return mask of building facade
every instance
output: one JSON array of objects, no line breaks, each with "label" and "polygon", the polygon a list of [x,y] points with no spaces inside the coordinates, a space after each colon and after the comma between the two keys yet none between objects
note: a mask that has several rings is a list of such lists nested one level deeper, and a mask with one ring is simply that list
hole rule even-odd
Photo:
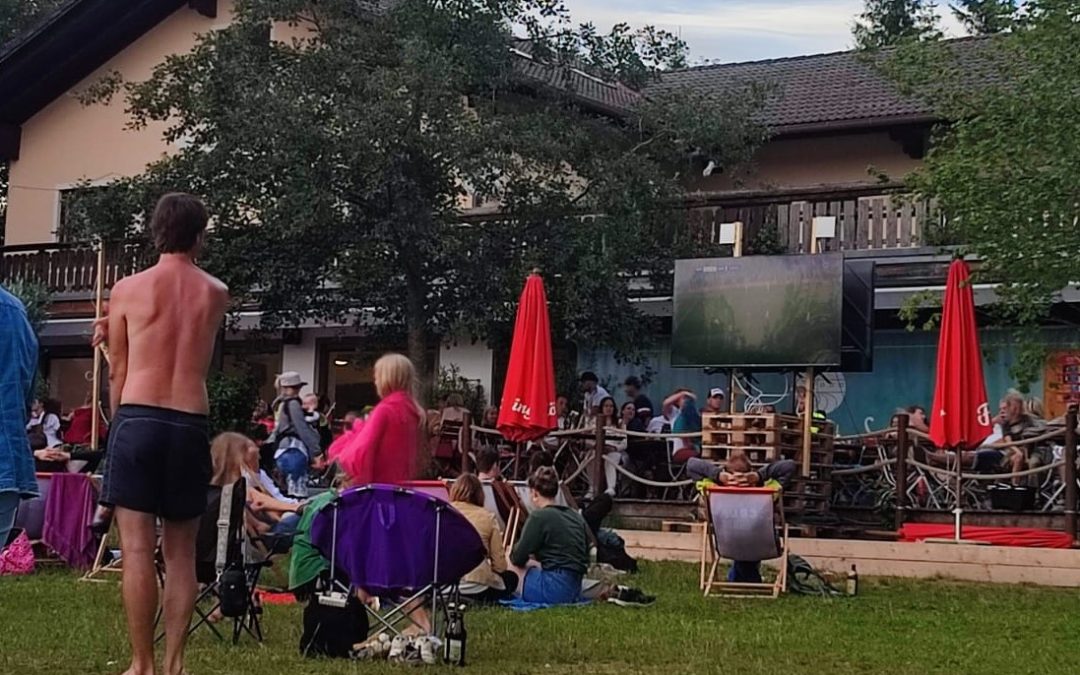
[{"label": "building facade", "polygon": [[[896,397],[851,395],[841,421],[858,427],[867,417],[879,422],[895,405],[928,401],[925,391],[934,371],[928,336],[908,336],[895,321],[895,309],[906,295],[920,289],[941,287],[948,258],[929,245],[935,217],[929,205],[906,200],[899,193],[906,175],[920,165],[935,117],[923,104],[901,95],[856,53],[844,52],[748,63],[723,64],[667,73],[652,89],[692,86],[721,95],[735,84],[751,81],[766,85],[769,93],[762,115],[771,135],[745,171],[705,170],[687,186],[690,236],[715,242],[722,222],[743,222],[750,240],[768,228],[788,254],[831,249],[878,261],[877,311],[882,330],[874,373],[847,377],[850,388],[883,377],[895,382]],[[68,408],[83,402],[91,365],[89,337],[96,263],[95,255],[84,243],[59,241],[66,197],[77,187],[104,185],[116,177],[134,175],[176,148],[163,139],[160,124],[132,129],[122,96],[86,106],[79,98],[91,84],[116,71],[129,81],[145,79],[167,56],[190,51],[200,34],[228,25],[232,18],[233,0],[76,0],[34,30],[0,49],[0,160],[9,161],[10,179],[0,279],[31,278],[46,281],[55,294],[50,319],[43,332],[44,366],[52,394]],[[257,332],[258,315],[248,312],[227,335],[224,347],[225,368],[252,373],[264,398],[273,398],[273,374],[292,369],[338,404],[338,413],[375,401],[370,367],[380,352],[405,346],[376,340],[353,326],[306,325],[268,334]],[[496,393],[504,365],[490,347],[465,340],[432,346],[431,360],[439,366],[456,366],[462,376]],[[716,378],[669,368],[666,335],[658,335],[651,368],[655,400],[676,385],[704,388]],[[630,373],[607,352],[579,349],[575,366],[595,369],[612,382]],[[598,108],[616,114],[629,100],[625,89],[600,90],[592,95]],[[120,251],[109,251],[107,283],[139,266]],[[815,238],[812,220],[822,215],[836,220],[833,236]],[[651,313],[670,317],[670,298],[642,297]],[[274,25],[271,39],[289,40],[298,28]],[[991,387],[1005,385],[1000,376],[990,375]],[[917,383],[905,380],[913,371],[921,374]],[[782,378],[768,387],[782,393]]]}]

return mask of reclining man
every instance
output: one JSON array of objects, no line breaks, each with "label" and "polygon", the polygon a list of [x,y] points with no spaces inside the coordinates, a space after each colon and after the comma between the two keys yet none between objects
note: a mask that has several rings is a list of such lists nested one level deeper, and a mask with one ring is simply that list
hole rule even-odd
[{"label": "reclining man", "polygon": [[[723,466],[698,458],[691,458],[686,465],[687,474],[696,481],[707,479],[724,486],[741,487],[759,487],[774,479],[782,489],[786,488],[799,467],[795,461],[786,459],[776,461],[754,471],[745,453],[740,450],[734,450]],[[760,561],[734,561],[727,577],[729,582],[740,583],[761,583]]]}]

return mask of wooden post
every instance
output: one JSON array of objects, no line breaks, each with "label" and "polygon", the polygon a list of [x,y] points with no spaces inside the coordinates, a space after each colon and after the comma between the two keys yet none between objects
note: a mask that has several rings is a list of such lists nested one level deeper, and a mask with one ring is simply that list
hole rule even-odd
[{"label": "wooden post", "polygon": [[[92,370],[91,417],[91,450],[96,451],[99,447],[100,423],[100,395],[102,360],[103,353],[101,345],[94,348]],[[103,314],[105,247],[104,242],[100,242],[98,248],[95,293],[95,323],[101,319]]]},{"label": "wooden post", "polygon": [[895,475],[895,522],[897,531],[902,527],[906,510],[907,480],[906,462],[908,454],[908,434],[909,414],[899,414],[896,419],[897,429],[896,435],[897,445],[897,450],[896,454],[897,464]]},{"label": "wooden post", "polygon": [[458,446],[461,454],[461,474],[470,473],[471,461],[470,453],[471,451],[471,413],[467,411],[463,415],[462,424]]},{"label": "wooden post", "polygon": [[599,496],[602,491],[600,488],[600,484],[603,474],[603,468],[605,444],[605,437],[604,420],[603,416],[598,414],[596,417],[594,457],[593,458],[590,472],[592,481],[592,489],[591,491],[594,496]]},{"label": "wooden post", "polygon": [[1068,407],[1066,418],[1066,427],[1064,457],[1065,503],[1064,509],[1066,529],[1075,546],[1077,533],[1077,504],[1078,492],[1076,463],[1077,457],[1077,438],[1076,429],[1078,418],[1078,406],[1074,403]]},{"label": "wooden post", "polygon": [[814,386],[815,374],[814,367],[809,367],[806,372],[805,385],[805,394],[803,408],[803,437],[801,475],[809,478],[811,465],[812,435],[814,400]]},{"label": "wooden post", "polygon": [[[740,221],[734,221],[734,227],[735,227],[733,251],[733,257],[738,258],[742,257],[744,245],[744,223]],[[728,391],[729,411],[732,414],[736,413],[737,407],[737,398],[735,385],[736,377],[736,370],[733,369],[729,371]]]}]

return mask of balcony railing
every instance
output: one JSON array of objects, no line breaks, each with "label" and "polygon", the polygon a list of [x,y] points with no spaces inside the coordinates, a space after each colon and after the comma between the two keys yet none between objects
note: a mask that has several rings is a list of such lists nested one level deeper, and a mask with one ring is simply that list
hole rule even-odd
[{"label": "balcony railing", "polygon": [[[53,294],[81,295],[94,293],[96,285],[98,258],[97,249],[89,244],[69,243],[11,246],[0,248],[0,282],[7,284],[18,280],[45,285]],[[104,265],[104,284],[107,289],[118,280],[143,268],[148,261],[145,245],[140,244],[122,243],[106,245]]]},{"label": "balcony railing", "polygon": [[[813,219],[818,216],[835,216],[835,237],[819,239],[819,251],[890,250],[934,244],[940,236],[940,222],[931,204],[896,194],[874,194],[865,196],[847,196],[778,200],[759,199],[754,202],[689,207],[687,231],[680,233],[696,244],[713,247],[718,244],[721,223],[741,221],[745,228],[745,240],[752,254],[755,240],[764,229],[772,228],[780,250],[794,254],[811,252]],[[0,283],[21,279],[41,283],[55,294],[92,294],[96,282],[97,252],[91,245],[74,243],[40,244],[0,248]],[[137,243],[109,244],[106,248],[104,283],[107,289],[119,279],[144,267],[151,262],[145,245]]]},{"label": "balcony railing", "polygon": [[940,220],[932,204],[924,200],[916,200],[901,194],[878,194],[849,197],[800,199],[780,201],[759,201],[747,204],[692,207],[689,213],[689,234],[694,241],[715,244],[719,241],[720,224],[741,221],[745,229],[745,241],[751,245],[764,228],[775,228],[776,240],[782,250],[794,254],[811,252],[813,219],[820,216],[835,217],[835,237],[819,239],[819,251],[846,251],[908,248],[936,244],[940,236]]}]

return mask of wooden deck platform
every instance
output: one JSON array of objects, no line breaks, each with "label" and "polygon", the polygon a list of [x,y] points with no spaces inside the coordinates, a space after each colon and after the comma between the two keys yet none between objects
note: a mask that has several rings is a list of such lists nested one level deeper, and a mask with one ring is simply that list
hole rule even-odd
[{"label": "wooden deck platform", "polygon": [[[999,583],[1025,583],[1048,586],[1080,587],[1080,549],[1038,549],[1034,548],[855,540],[791,538],[791,550],[821,570],[842,574],[855,564],[861,576],[887,576],[917,578],[945,578],[968,581]],[[629,554],[640,559],[698,562],[701,533],[618,530],[625,540]]]}]

